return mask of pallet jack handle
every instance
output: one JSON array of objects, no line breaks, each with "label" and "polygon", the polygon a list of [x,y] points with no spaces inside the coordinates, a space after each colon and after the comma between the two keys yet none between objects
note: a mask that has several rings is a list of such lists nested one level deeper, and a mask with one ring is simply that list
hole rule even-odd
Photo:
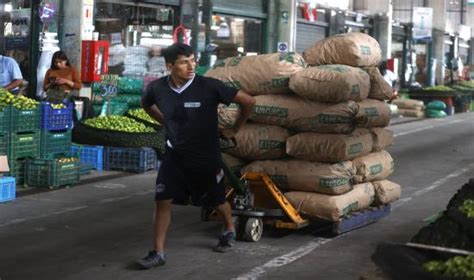
[{"label": "pallet jack handle", "polygon": [[283,223],[282,221],[280,227],[277,223],[277,227],[294,228],[300,228],[307,225],[309,222],[301,217],[297,210],[295,209],[284,195],[273,182],[267,174],[255,172],[247,172],[241,177],[245,180],[254,181],[263,181],[266,188],[268,190],[284,212],[293,223]]}]

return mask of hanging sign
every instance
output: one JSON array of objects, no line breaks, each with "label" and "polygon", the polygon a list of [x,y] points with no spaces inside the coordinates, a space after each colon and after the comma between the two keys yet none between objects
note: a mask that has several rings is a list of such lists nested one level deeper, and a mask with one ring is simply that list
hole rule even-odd
[{"label": "hanging sign", "polygon": [[108,96],[115,96],[117,93],[117,89],[119,77],[118,75],[101,75],[100,78],[100,83],[99,81],[101,92],[101,96],[105,97]]},{"label": "hanging sign", "polygon": [[39,13],[40,21],[43,23],[49,23],[54,21],[54,16],[56,12],[57,8],[56,4],[52,3],[43,3],[45,4],[40,7],[39,8]]},{"label": "hanging sign", "polygon": [[413,7],[413,16],[412,20],[413,24],[413,39],[431,39],[432,35],[433,10],[432,8],[426,7]]}]

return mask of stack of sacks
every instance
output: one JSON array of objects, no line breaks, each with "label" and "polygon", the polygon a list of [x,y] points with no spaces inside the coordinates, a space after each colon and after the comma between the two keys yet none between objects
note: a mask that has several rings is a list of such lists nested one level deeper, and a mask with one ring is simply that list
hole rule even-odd
[{"label": "stack of sacks", "polygon": [[384,148],[393,143],[393,133],[385,128],[390,120],[390,107],[383,101],[391,97],[391,89],[385,86],[383,79],[376,67],[381,58],[379,44],[372,38],[364,34],[351,34],[335,36],[317,44],[303,54],[307,62],[314,66],[295,73],[290,78],[289,87],[296,95],[257,96],[255,110],[250,119],[257,122],[282,126],[296,133],[286,140],[286,153],[289,158],[275,160],[255,161],[243,168],[242,172],[252,171],[267,173],[283,189],[290,190],[284,194],[297,210],[306,215],[334,221],[349,213],[367,208],[375,203],[386,204],[399,198],[400,188],[397,184],[383,180],[393,172],[393,161]]},{"label": "stack of sacks", "polygon": [[423,118],[425,115],[424,106],[425,108],[423,101],[411,99],[396,99],[392,101],[392,104],[397,105],[399,114],[405,117],[412,117]]},{"label": "stack of sacks", "polygon": [[[274,53],[264,55],[229,58],[216,64],[212,69],[206,72],[206,76],[212,77],[220,80],[232,86],[245,91],[253,95],[280,94],[288,94],[290,91],[288,86],[289,78],[291,75],[304,69],[307,66],[301,56],[294,53]],[[233,162],[243,161],[275,159],[285,157],[285,149],[286,139],[290,136],[290,132],[287,128],[272,124],[258,123],[249,121],[246,125],[245,124],[236,136],[237,147],[224,151],[238,158],[234,158]],[[218,109],[220,127],[232,127],[236,118],[239,114],[239,108],[235,103],[228,106],[220,106]],[[224,160],[228,159],[228,155],[224,155]]]}]

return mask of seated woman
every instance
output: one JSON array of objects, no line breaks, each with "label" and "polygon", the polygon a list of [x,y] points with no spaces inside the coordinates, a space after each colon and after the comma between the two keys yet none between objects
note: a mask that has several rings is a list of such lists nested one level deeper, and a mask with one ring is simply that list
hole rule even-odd
[{"label": "seated woman", "polygon": [[72,91],[81,89],[81,84],[80,75],[76,69],[72,67],[66,54],[62,51],[56,51],[53,55],[50,69],[46,73],[43,85],[44,89],[46,93],[46,100],[55,103],[60,103],[66,101],[70,99],[72,95]]}]

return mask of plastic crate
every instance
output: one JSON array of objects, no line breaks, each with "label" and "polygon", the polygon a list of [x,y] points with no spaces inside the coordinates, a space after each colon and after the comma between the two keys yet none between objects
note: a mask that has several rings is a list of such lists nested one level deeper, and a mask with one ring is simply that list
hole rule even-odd
[{"label": "plastic crate", "polygon": [[7,107],[0,107],[0,134],[5,134],[10,132],[10,121],[11,107],[9,106]]},{"label": "plastic crate", "polygon": [[6,175],[17,178],[16,179],[16,184],[19,185],[24,185],[25,183],[26,170],[25,169],[26,160],[17,160],[15,161],[9,160],[9,167],[10,171],[6,173]]},{"label": "plastic crate", "polygon": [[71,147],[71,153],[76,156],[80,158],[81,170],[81,174],[87,173],[91,169],[95,169],[100,172],[104,171],[103,170],[103,154],[104,146],[97,146],[79,145],[73,144]]},{"label": "plastic crate", "polygon": [[2,154],[4,155],[8,154],[8,151],[10,139],[10,134],[6,133],[2,134],[0,134],[0,154]]},{"label": "plastic crate", "polygon": [[71,130],[57,131],[53,131],[41,130],[40,157],[43,158],[50,158],[54,157],[58,155],[65,155],[69,153],[71,149],[72,140],[72,134]]},{"label": "plastic crate", "polygon": [[34,132],[40,130],[41,109],[39,105],[36,109],[26,110],[19,110],[14,107],[11,107],[10,120],[11,132]]},{"label": "plastic crate", "polygon": [[26,184],[30,186],[51,188],[55,188],[63,186],[72,185],[78,183],[80,179],[80,172],[79,159],[77,158],[71,162],[59,162],[60,158],[55,159],[35,159],[26,161]]},{"label": "plastic crate", "polygon": [[0,180],[0,202],[4,202],[14,200],[16,197],[16,185],[15,178],[11,177],[1,177]]},{"label": "plastic crate", "polygon": [[104,152],[104,170],[117,170],[140,173],[143,173],[150,170],[155,170],[156,168],[157,155],[155,150],[152,148],[133,148],[111,147],[105,147]]},{"label": "plastic crate", "polygon": [[63,130],[72,128],[72,123],[73,103],[64,104],[68,107],[60,109],[53,109],[50,102],[41,102],[41,128],[44,130],[55,131],[59,130]]},{"label": "plastic crate", "polygon": [[29,157],[33,158],[38,157],[40,148],[40,133],[38,130],[37,132],[21,133],[13,133],[10,135],[10,139],[8,151],[8,156],[10,160],[13,160],[22,158]]}]

